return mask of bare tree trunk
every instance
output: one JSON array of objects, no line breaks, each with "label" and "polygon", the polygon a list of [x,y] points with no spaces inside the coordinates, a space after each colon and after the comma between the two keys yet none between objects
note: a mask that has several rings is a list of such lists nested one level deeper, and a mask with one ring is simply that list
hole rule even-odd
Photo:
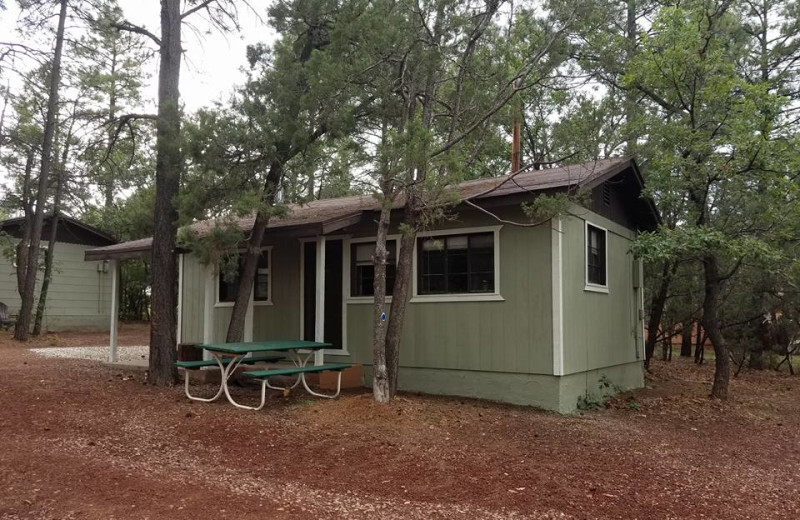
[{"label": "bare tree trunk", "polygon": [[[239,342],[243,340],[245,321],[255,277],[260,250],[269,221],[270,215],[262,211],[258,211],[255,218],[253,228],[248,238],[244,264],[226,336],[226,342]],[[268,206],[272,206],[275,201],[276,189],[283,174],[283,161],[279,159],[272,162],[262,197],[262,202]]]},{"label": "bare tree trunk", "polygon": [[58,228],[60,217],[60,210],[64,179],[63,165],[67,155],[69,146],[65,143],[65,149],[59,171],[56,172],[58,176],[56,182],[56,186],[51,223],[50,235],[48,241],[48,247],[45,253],[45,268],[38,301],[37,306],[32,334],[36,336],[40,335],[42,327],[42,323],[45,311],[50,282],[51,282]]},{"label": "bare tree trunk", "polygon": [[39,249],[44,218],[46,208],[48,179],[53,164],[52,151],[56,117],[58,110],[59,90],[61,75],[61,65],[68,0],[61,0],[56,37],[56,42],[50,77],[49,93],[41,153],[41,163],[35,212],[32,225],[25,277],[21,299],[21,307],[15,327],[14,339],[25,342],[28,338],[33,309],[35,288],[38,271]]},{"label": "bare tree trunk", "polygon": [[692,340],[693,336],[692,331],[693,321],[688,322],[684,322],[682,326],[681,339],[681,346],[680,357],[692,357]]},{"label": "bare tree trunk", "polygon": [[[391,214],[391,200],[385,198],[381,209],[378,226],[374,259],[374,278],[373,287],[374,291],[373,370],[373,382],[372,387],[374,400],[379,403],[387,403],[391,401],[392,395],[387,366],[386,344],[387,340],[386,305],[386,288],[387,259],[388,255],[386,243]],[[388,190],[384,188],[384,195],[387,195]]]},{"label": "bare tree trunk", "polygon": [[[110,74],[111,84],[109,98],[109,106],[108,119],[109,123],[108,140],[108,145],[109,149],[107,153],[111,152],[110,147],[112,146],[114,138],[114,133],[111,127],[116,117],[117,94],[116,85],[117,51],[117,42],[115,41],[112,51],[112,57]],[[104,206],[107,210],[113,207],[115,187],[113,172],[106,171],[106,176],[104,188]]]},{"label": "bare tree trunk", "polygon": [[712,397],[723,400],[728,398],[728,388],[730,376],[730,361],[728,349],[722,333],[718,314],[721,301],[723,282],[719,272],[718,259],[713,255],[709,255],[703,259],[705,279],[705,294],[703,308],[703,327],[713,345],[715,353],[715,369],[714,380],[711,393]]},{"label": "bare tree trunk", "polygon": [[151,299],[152,311],[148,383],[156,385],[171,385],[176,381],[177,373],[173,363],[177,360],[176,334],[176,261],[174,255],[177,213],[174,200],[178,193],[182,167],[180,124],[179,85],[181,58],[181,0],[161,0],[161,33],[156,154],[156,192],[152,257],[152,286]]},{"label": "bare tree trunk", "polygon": [[35,158],[35,151],[32,146],[28,151],[26,159],[22,190],[22,205],[24,220],[22,231],[22,236],[16,247],[16,259],[17,267],[16,271],[17,287],[20,298],[24,292],[24,287],[27,269],[30,240],[32,227],[33,213],[31,205],[31,191],[30,187],[32,170]]},{"label": "bare tree trunk", "polygon": [[397,391],[399,366],[399,351],[408,303],[411,296],[413,257],[414,246],[419,213],[414,195],[410,194],[406,205],[404,223],[407,228],[401,239],[390,313],[386,334],[386,363],[390,397],[393,398]]},{"label": "bare tree trunk", "polygon": [[[54,199],[52,211],[50,235],[48,241],[48,247],[45,253],[45,267],[37,305],[32,335],[36,336],[41,335],[42,323],[45,312],[49,286],[51,282],[57,236],[64,185],[66,181],[66,164],[68,159],[75,120],[72,116],[64,141],[59,162],[52,173],[56,174]],[[77,105],[76,100],[73,107],[73,116]]]},{"label": "bare tree trunk", "polygon": [[[245,254],[245,261],[239,282],[237,295],[234,304],[226,336],[226,342],[238,342],[243,340],[245,319],[254,282],[258,259],[270,217],[268,213],[257,211],[253,227],[247,241],[247,250]],[[277,192],[283,177],[285,164],[301,151],[300,147],[291,148],[289,143],[278,143],[278,157],[271,162],[262,194],[262,204],[268,208],[275,204]],[[323,135],[325,130],[321,127],[310,136],[309,145]]]},{"label": "bare tree trunk", "polygon": [[673,262],[665,262],[662,269],[662,274],[659,287],[651,302],[647,328],[648,330],[645,346],[645,368],[649,369],[651,360],[654,354],[658,336],[658,332],[661,325],[662,318],[672,278],[677,270],[677,263]]}]

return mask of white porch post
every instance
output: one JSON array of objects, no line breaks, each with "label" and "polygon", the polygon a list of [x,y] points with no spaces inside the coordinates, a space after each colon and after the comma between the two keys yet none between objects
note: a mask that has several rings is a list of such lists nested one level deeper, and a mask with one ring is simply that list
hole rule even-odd
[{"label": "white porch post", "polygon": [[111,272],[111,293],[110,326],[110,330],[109,361],[115,364],[118,360],[118,325],[119,303],[119,260],[109,260]]},{"label": "white porch post", "polygon": [[551,272],[552,294],[552,316],[553,338],[553,375],[558,376],[564,375],[564,341],[563,296],[563,228],[561,216],[554,216],[551,221]]},{"label": "white porch post", "polygon": [[[216,277],[213,268],[209,266],[205,270],[203,327],[203,344],[213,343],[214,339],[214,308],[216,295],[215,288]],[[205,360],[211,360],[211,355],[207,350],[203,350],[203,356]]]},{"label": "white porch post", "polygon": [[243,342],[253,342],[253,324],[254,302],[254,292],[255,286],[251,290],[250,297],[248,303],[248,307],[246,312],[245,319],[243,335]]},{"label": "white porch post", "polygon": [[176,344],[180,345],[182,341],[182,324],[183,302],[183,278],[184,256],[185,255],[181,254],[178,257],[178,289],[177,312],[176,337]]},{"label": "white porch post", "polygon": [[[315,342],[324,342],[325,283],[325,250],[326,240],[324,236],[318,238],[316,244],[316,279],[315,310]],[[315,365],[322,365],[324,362],[324,353],[321,349],[315,352]]]}]

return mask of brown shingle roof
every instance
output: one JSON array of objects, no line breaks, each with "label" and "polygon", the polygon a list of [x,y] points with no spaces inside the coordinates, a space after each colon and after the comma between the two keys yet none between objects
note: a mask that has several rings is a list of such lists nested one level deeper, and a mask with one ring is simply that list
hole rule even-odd
[{"label": "brown shingle roof", "polygon": [[[455,187],[461,198],[485,199],[523,193],[568,188],[578,186],[591,188],[634,164],[628,158],[612,158],[587,163],[540,170],[523,171],[513,176],[507,175],[464,182]],[[333,229],[340,229],[351,219],[359,217],[363,211],[373,211],[379,209],[379,203],[371,194],[313,201],[303,204],[289,204],[287,216],[279,219],[274,218],[269,221],[268,229],[300,228],[311,225],[318,225],[322,231],[329,225]],[[149,251],[152,245],[152,238],[145,238],[86,251],[86,260],[119,259],[137,257]],[[214,224],[213,219],[194,223],[191,227],[201,234]],[[246,217],[239,220],[240,227],[246,232],[252,229],[255,217]],[[404,202],[400,201],[395,206],[402,207]],[[337,223],[344,224],[337,228]]]}]

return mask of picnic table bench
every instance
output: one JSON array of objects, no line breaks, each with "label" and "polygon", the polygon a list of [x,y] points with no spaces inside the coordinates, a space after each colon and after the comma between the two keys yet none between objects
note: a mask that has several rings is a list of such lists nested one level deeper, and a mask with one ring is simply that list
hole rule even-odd
[{"label": "picnic table bench", "polygon": [[[214,360],[177,362],[176,365],[187,370],[192,370],[215,365],[221,370],[220,389],[213,398],[208,399],[191,396],[188,389],[188,371],[185,382],[185,393],[191,400],[212,401],[218,399],[223,392],[231,404],[239,408],[254,410],[260,410],[264,406],[266,399],[266,388],[287,392],[302,383],[307,392],[318,397],[334,398],[339,395],[341,388],[341,372],[352,365],[341,363],[307,365],[314,352],[333,346],[327,343],[298,340],[273,340],[253,342],[210,344],[204,344],[199,346],[211,354]],[[244,372],[243,376],[258,380],[262,383],[260,404],[254,407],[238,403],[231,397],[228,386],[228,381],[236,368],[243,364],[254,364],[260,362],[272,362],[283,360],[284,356],[274,353],[285,353],[294,366]],[[338,372],[336,392],[330,396],[310,390],[304,374],[325,372],[332,371]],[[292,385],[287,387],[273,386],[269,378],[296,374],[296,379]],[[247,357],[252,354],[262,354],[258,356]]]}]

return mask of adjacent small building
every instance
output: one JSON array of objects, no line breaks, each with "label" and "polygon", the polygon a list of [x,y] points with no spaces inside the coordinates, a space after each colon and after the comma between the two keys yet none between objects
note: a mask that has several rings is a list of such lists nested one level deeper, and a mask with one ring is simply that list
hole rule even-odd
[{"label": "adjacent small building", "polygon": [[[403,390],[489,399],[567,412],[576,409],[579,399],[643,385],[643,287],[641,262],[632,256],[631,245],[638,231],[655,229],[660,221],[652,201],[644,198],[642,176],[633,160],[618,158],[470,181],[455,187],[462,200],[469,198],[474,205],[458,204],[451,219],[419,232],[414,248],[413,285],[400,354],[399,388]],[[245,340],[304,339],[330,342],[336,347],[325,352],[326,360],[364,364],[367,386],[371,381],[373,311],[372,292],[374,246],[378,205],[372,196],[355,196],[290,206],[287,216],[269,222],[246,319]],[[238,285],[221,278],[215,269],[203,265],[191,251],[179,251],[178,342],[223,342]],[[530,225],[522,206],[540,194],[585,192],[589,202],[537,225]],[[86,259],[117,261],[150,255],[151,238],[86,251]],[[393,276],[400,246],[401,203],[393,213],[389,245],[389,281]],[[253,218],[239,221],[243,230],[252,229]],[[201,233],[212,224],[203,221],[194,226]]]},{"label": "adjacent small building", "polygon": [[[52,332],[81,329],[92,330],[108,330],[110,316],[110,276],[108,270],[108,262],[85,262],[84,257],[87,250],[117,243],[112,237],[93,227],[67,216],[60,216],[58,220],[53,271],[48,293],[42,327],[43,331]],[[17,314],[21,304],[17,284],[16,263],[7,254],[0,257],[0,301],[7,305],[10,313]],[[15,245],[21,237],[24,223],[23,218],[14,218],[0,222],[0,231],[9,239],[6,245]],[[41,237],[42,252],[47,248],[53,221],[49,215],[44,221]],[[43,273],[40,269],[35,292],[38,299]],[[44,264],[43,253],[40,264]]]}]

